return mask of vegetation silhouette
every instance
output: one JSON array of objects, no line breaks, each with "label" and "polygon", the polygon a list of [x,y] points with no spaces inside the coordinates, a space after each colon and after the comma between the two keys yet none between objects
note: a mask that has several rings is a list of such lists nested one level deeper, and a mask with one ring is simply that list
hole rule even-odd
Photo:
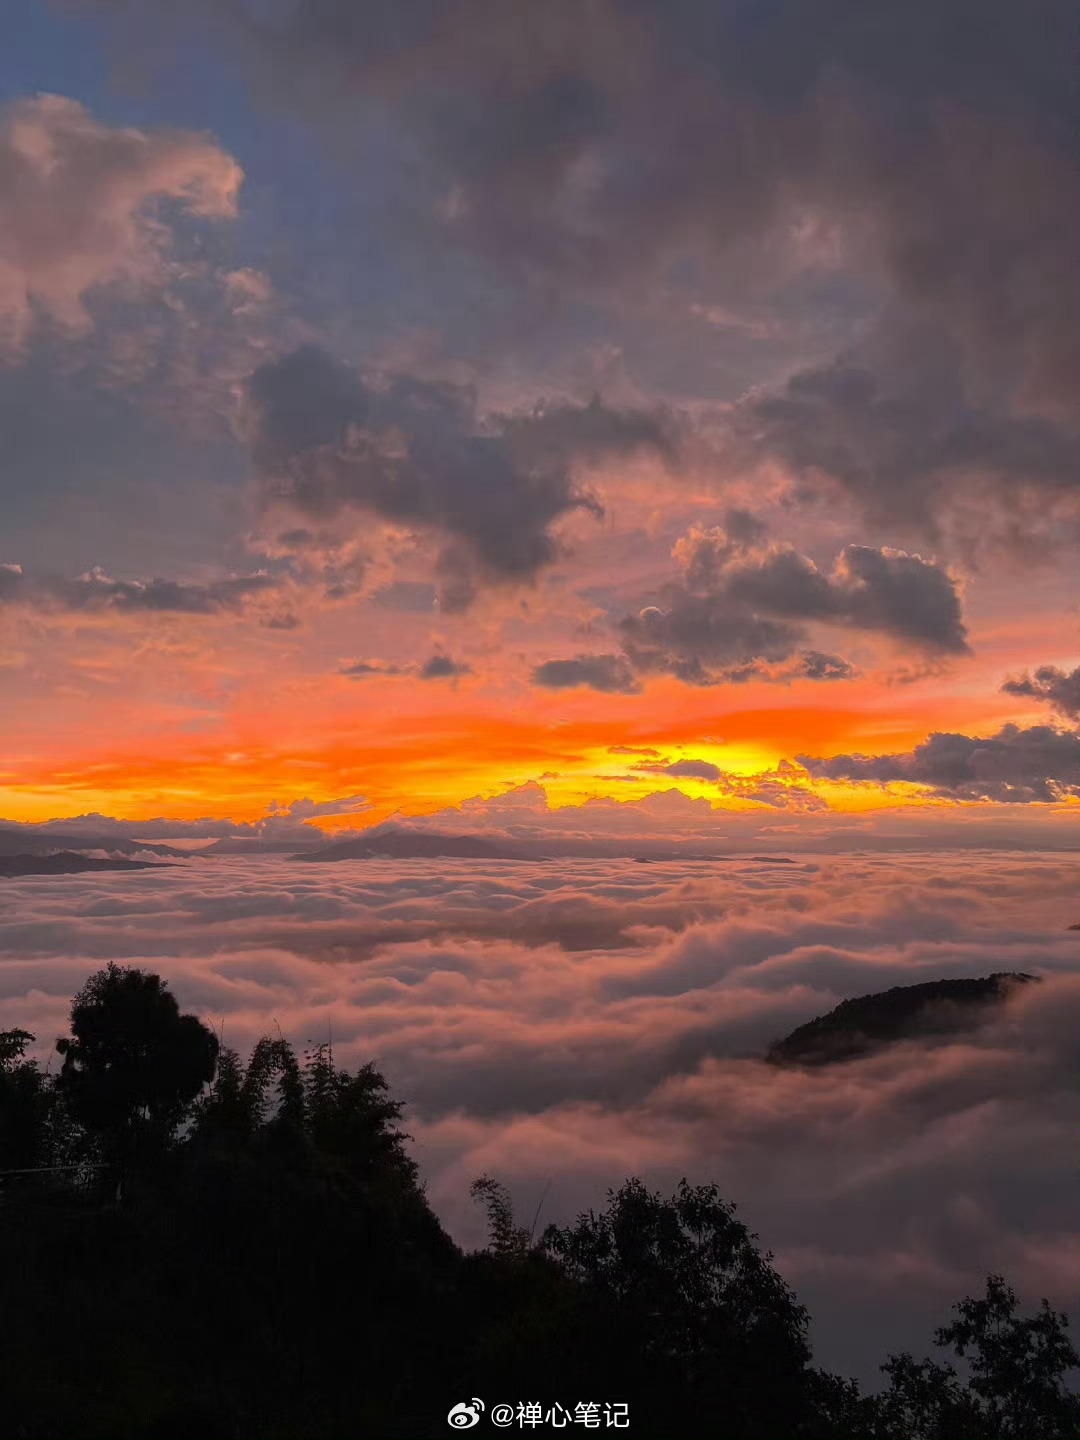
[{"label": "vegetation silhouette", "polygon": [[328,1044],[299,1056],[283,1037],[261,1039],[245,1062],[177,1003],[159,976],[110,964],[75,996],[58,1075],[26,1055],[35,1037],[20,1029],[0,1031],[0,1389],[5,1434],[25,1440],[293,1440],[393,1440],[446,1434],[449,1407],[468,1395],[573,1408],[580,1400],[626,1403],[633,1435],[758,1440],[1059,1440],[1080,1428],[1080,1401],[1067,1384],[1079,1361],[1064,1319],[1047,1305],[1025,1318],[1002,1276],[989,1276],[985,1298],[962,1300],[936,1339],[967,1367],[894,1355],[883,1366],[888,1386],[876,1396],[812,1366],[806,1312],[717,1187],[682,1184],[667,1198],[630,1178],[603,1208],[538,1235],[517,1223],[507,1189],[489,1176],[472,1185],[490,1223],[487,1248],[463,1254],[432,1213],[401,1125],[402,1109],[375,1068],[339,1069]]}]

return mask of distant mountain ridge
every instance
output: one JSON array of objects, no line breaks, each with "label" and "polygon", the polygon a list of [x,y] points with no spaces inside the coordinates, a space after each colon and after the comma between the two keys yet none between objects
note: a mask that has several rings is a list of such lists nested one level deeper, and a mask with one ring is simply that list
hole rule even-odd
[{"label": "distant mountain ridge", "polygon": [[[294,850],[291,859],[322,862],[362,859],[423,859],[446,858],[534,862],[550,859],[631,859],[639,863],[660,862],[735,863],[746,861],[773,864],[794,864],[790,857],[710,853],[688,844],[660,844],[643,850],[638,843],[606,839],[592,842],[576,837],[556,836],[544,841],[529,838],[509,843],[460,832],[412,829],[403,826],[381,825],[357,836],[313,849]],[[223,841],[199,853],[206,854],[245,853],[233,846],[237,842]]]},{"label": "distant mountain ridge", "polygon": [[171,858],[186,858],[189,852],[158,842],[151,842],[105,834],[85,834],[45,831],[9,826],[0,826],[0,856],[23,855],[45,855],[61,852],[79,852],[91,850],[100,850],[120,855],[144,852]]},{"label": "distant mountain ridge", "polygon": [[137,861],[120,858],[94,858],[67,851],[46,854],[32,854],[0,855],[0,878],[16,878],[22,876],[67,874],[106,871],[124,871],[163,868],[171,867],[151,861]]},{"label": "distant mountain ridge", "polygon": [[467,858],[494,860],[519,860],[537,858],[481,838],[468,835],[389,828],[354,839],[299,853],[292,858],[307,861],[335,861],[352,859]]},{"label": "distant mountain ridge", "polygon": [[986,1010],[1005,1001],[1018,987],[1036,982],[1039,978],[1022,972],[997,972],[986,977],[939,980],[894,988],[843,1001],[824,1015],[812,1019],[769,1047],[765,1057],[770,1064],[818,1066],[856,1058],[892,1042],[920,1035],[948,1033],[970,1028],[988,1018]]}]

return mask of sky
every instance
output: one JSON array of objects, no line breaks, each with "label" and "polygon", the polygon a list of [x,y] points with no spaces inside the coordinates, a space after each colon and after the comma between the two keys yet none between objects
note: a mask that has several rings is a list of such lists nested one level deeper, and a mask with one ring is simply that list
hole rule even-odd
[{"label": "sky", "polygon": [[780,811],[881,828],[909,809],[978,831],[1010,819],[1048,846],[1072,843],[1080,794],[1077,545],[1080,485],[1075,44],[1071,6],[916,0],[902,7],[823,0],[608,0],[389,5],[341,0],[12,1],[0,71],[0,669],[4,708],[0,816],[24,824],[80,816],[249,826],[297,806],[326,831],[430,814],[540,783],[552,809],[675,789],[726,816]]},{"label": "sky", "polygon": [[[952,1302],[1000,1269],[1026,1298],[1068,1303],[1075,1270],[1075,1030],[1080,1013],[1076,852],[1080,811],[1080,290],[1076,7],[1061,0],[443,0],[7,0],[0,78],[0,848],[167,843],[193,852],[161,869],[0,881],[0,1006],[48,1051],[79,985],[109,959],[154,970],[241,1051],[269,1029],[380,1065],[403,1102],[432,1203],[463,1244],[483,1239],[468,1183],[485,1170],[508,1183],[521,1212],[564,1221],[634,1172],[657,1186],[714,1179],[768,1246],[814,1317],[818,1360],[871,1381],[887,1347],[923,1350]],[[845,999],[900,984],[1005,970],[1040,976],[977,1030],[913,1040],[813,1074],[764,1065],[767,1043]],[[469,835],[525,859],[294,861],[296,852],[390,822],[400,833]],[[196,852],[220,840],[251,842],[251,853]]]}]

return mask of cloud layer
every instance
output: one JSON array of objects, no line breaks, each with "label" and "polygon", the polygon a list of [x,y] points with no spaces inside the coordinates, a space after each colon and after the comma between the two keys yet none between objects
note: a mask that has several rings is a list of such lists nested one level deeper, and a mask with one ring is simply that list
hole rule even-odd
[{"label": "cloud layer", "polygon": [[[486,1170],[509,1182],[524,1214],[551,1181],[544,1218],[565,1218],[632,1170],[661,1185],[681,1176],[716,1179],[770,1246],[817,1320],[820,1359],[870,1377],[886,1346],[924,1346],[945,1308],[988,1269],[1005,1269],[1027,1295],[1062,1294],[1072,1241],[1073,1139],[1079,1114],[1072,1060],[1080,998],[1074,864],[1068,856],[935,854],[723,863],[594,861],[540,864],[370,861],[302,867],[275,858],[199,860],[157,873],[6,881],[0,923],[0,987],[4,1024],[24,1024],[43,1039],[62,1032],[67,999],[90,970],[110,959],[151,966],[170,978],[181,1000],[224,1028],[225,1041],[242,1049],[275,1024],[301,1044],[330,1036],[343,1063],[375,1057],[409,1105],[409,1124],[434,1203],[462,1239],[479,1240],[482,1223],[467,1200],[468,1179]],[[849,996],[942,976],[974,976],[1014,968],[1045,977],[978,1032],[928,1038],[820,1072],[778,1071],[757,1059],[768,1042]]]}]

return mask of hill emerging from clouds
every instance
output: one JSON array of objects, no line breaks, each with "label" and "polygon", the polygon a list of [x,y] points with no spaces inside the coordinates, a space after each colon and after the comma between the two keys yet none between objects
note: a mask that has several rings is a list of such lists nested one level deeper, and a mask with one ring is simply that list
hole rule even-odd
[{"label": "hill emerging from clouds", "polygon": [[129,856],[144,852],[167,858],[185,858],[186,852],[173,846],[115,833],[105,828],[100,830],[90,829],[54,830],[43,825],[0,825],[0,856],[49,856],[61,853],[99,851],[118,856]]},{"label": "hill emerging from clouds", "polygon": [[295,858],[310,861],[336,861],[354,859],[462,858],[492,860],[511,860],[535,858],[479,836],[422,831],[393,827],[380,827],[367,835],[299,853]]},{"label": "hill emerging from clouds", "polygon": [[846,1000],[829,1012],[806,1023],[769,1047],[765,1059],[776,1065],[820,1066],[856,1058],[897,1040],[933,1034],[945,1034],[970,1028],[988,1018],[987,1011],[1003,1002],[1019,987],[1038,978],[1022,972],[998,972],[986,977],[946,979],[905,986]]},{"label": "hill emerging from clouds", "polygon": [[[360,833],[352,832],[314,848],[294,844],[293,858],[312,861],[455,858],[494,861],[535,861],[562,858],[713,862],[754,859],[763,863],[792,863],[787,857],[747,854],[748,841],[761,841],[757,833],[739,837],[745,845],[734,844],[708,803],[671,791],[655,793],[636,802],[591,801],[564,809],[550,809],[544,789],[531,783],[496,799],[473,802],[426,817],[397,817]],[[226,840],[208,847],[202,854],[258,853],[260,842]]]},{"label": "hill emerging from clouds", "polygon": [[52,875],[121,870],[125,871],[164,868],[156,862],[130,860],[122,858],[96,858],[67,851],[48,854],[32,854],[0,855],[0,878],[14,878],[24,876]]}]

